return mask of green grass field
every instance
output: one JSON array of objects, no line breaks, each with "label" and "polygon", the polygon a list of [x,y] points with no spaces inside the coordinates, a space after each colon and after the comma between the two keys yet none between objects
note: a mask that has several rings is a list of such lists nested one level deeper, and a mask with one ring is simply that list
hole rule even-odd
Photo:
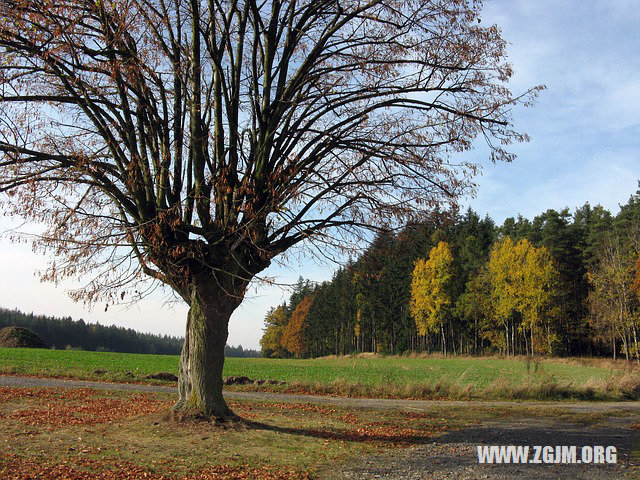
[{"label": "green grass field", "polygon": [[[398,357],[357,356],[353,357],[330,357],[315,359],[270,359],[226,358],[224,376],[247,376],[253,379],[266,379],[286,381],[284,389],[317,393],[334,393],[346,395],[414,397],[421,398],[533,398],[634,399],[640,398],[640,370],[623,362],[614,363],[606,360],[574,359],[544,359],[529,363],[523,358],[475,357]],[[177,373],[178,356],[4,348],[0,350],[0,373],[91,379],[141,381],[145,375],[163,371]],[[107,373],[95,374],[96,370],[103,370]]]}]

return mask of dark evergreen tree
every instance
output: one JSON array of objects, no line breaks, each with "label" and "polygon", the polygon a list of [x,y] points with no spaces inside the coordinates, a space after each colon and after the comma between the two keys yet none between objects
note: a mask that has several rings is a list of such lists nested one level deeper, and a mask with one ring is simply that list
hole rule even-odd
[{"label": "dark evergreen tree", "polygon": [[[380,232],[359,258],[336,271],[332,280],[313,287],[301,278],[295,287],[288,306],[289,315],[304,296],[312,293],[315,298],[305,324],[308,356],[372,352],[398,354],[408,351],[440,351],[445,344],[448,351],[460,354],[477,354],[500,349],[496,339],[483,333],[491,323],[490,286],[483,282],[490,251],[497,240],[510,236],[514,244],[524,239],[536,247],[545,247],[551,257],[557,278],[544,321],[550,341],[550,353],[558,355],[607,355],[612,353],[611,343],[605,344],[601,339],[611,337],[592,330],[599,323],[589,322],[589,294],[593,290],[589,274],[599,268],[604,244],[612,240],[624,250],[621,254],[626,264],[635,263],[640,250],[640,192],[636,192],[615,217],[601,206],[583,205],[572,214],[567,207],[561,210],[550,209],[530,220],[523,217],[509,218],[498,228],[489,216],[482,218],[470,209],[462,214],[437,214],[428,221],[410,224],[397,233]],[[415,322],[409,314],[412,272],[417,258],[427,258],[432,247],[441,241],[449,243],[453,258],[453,277],[448,287],[452,302],[439,332],[418,336]],[[521,319],[514,319],[509,328],[509,351],[516,354],[530,352],[532,339],[526,336]],[[624,327],[626,337],[619,343],[634,344],[635,319],[632,315]],[[640,304],[634,299],[629,304],[640,319]]]}]

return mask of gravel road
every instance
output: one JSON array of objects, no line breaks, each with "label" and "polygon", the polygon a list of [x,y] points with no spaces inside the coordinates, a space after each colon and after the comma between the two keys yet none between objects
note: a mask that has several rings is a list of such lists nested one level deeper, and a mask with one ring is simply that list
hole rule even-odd
[{"label": "gravel road", "polygon": [[[263,392],[245,392],[226,390],[224,394],[227,398],[241,400],[310,403],[339,405],[350,407],[382,409],[397,409],[413,411],[418,411],[437,406],[445,406],[465,408],[504,407],[533,407],[553,410],[561,409],[566,411],[592,413],[622,411],[640,412],[640,402],[543,402],[521,401],[460,401],[363,398],[334,397],[314,395],[305,395]],[[51,387],[88,388],[112,390],[172,393],[177,392],[175,386],[150,385],[131,383],[121,383],[47,378],[25,377],[9,375],[0,375],[0,387]]]},{"label": "gravel road", "polygon": [[[391,480],[554,480],[607,480],[640,478],[640,459],[631,453],[638,448],[638,431],[631,429],[625,418],[613,417],[606,424],[588,428],[568,422],[542,418],[526,418],[497,422],[484,422],[480,425],[448,433],[438,437],[431,443],[409,449],[367,457],[340,468],[324,472],[325,479],[364,480],[374,479]],[[478,445],[509,445],[534,446],[577,445],[577,459],[581,459],[581,446],[615,446],[617,450],[617,463],[600,465],[570,464],[479,464],[477,450]]]}]

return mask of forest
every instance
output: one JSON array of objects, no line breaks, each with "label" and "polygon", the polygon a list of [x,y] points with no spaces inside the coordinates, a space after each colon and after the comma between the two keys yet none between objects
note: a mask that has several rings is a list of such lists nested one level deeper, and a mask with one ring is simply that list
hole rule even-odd
[{"label": "forest", "polygon": [[399,231],[378,233],[363,254],[337,269],[330,281],[316,283],[300,278],[288,301],[270,309],[265,318],[264,333],[260,343],[264,357],[312,357],[370,352],[385,354],[404,354],[411,352],[476,355],[491,354],[511,355],[608,356],[639,362],[638,331],[640,323],[640,190],[614,215],[603,207],[586,204],[576,209],[548,210],[530,220],[521,216],[507,219],[499,226],[488,215],[483,218],[473,211],[434,214],[429,221],[407,225]]},{"label": "forest", "polygon": [[[41,338],[50,348],[59,349],[75,349],[91,351],[106,351],[126,353],[135,353],[180,355],[184,338],[179,337],[142,333],[129,328],[88,323],[82,319],[74,320],[70,317],[59,318],[50,316],[42,315],[27,314],[15,309],[0,308],[0,328],[11,326],[17,326],[27,328]],[[225,357],[255,357],[260,356],[259,352],[238,346],[225,346]]]}]

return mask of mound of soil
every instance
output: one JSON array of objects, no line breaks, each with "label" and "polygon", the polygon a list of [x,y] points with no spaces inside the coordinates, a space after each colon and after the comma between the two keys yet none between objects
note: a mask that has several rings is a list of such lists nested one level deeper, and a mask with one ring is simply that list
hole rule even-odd
[{"label": "mound of soil", "polygon": [[26,328],[14,326],[11,326],[0,329],[0,347],[9,348],[49,348],[38,336]]},{"label": "mound of soil", "polygon": [[254,380],[249,378],[245,376],[232,376],[224,379],[223,382],[224,385],[239,385],[254,384],[261,385],[265,384],[270,385],[281,385],[287,383],[283,381],[271,380]]},{"label": "mound of soil", "polygon": [[152,374],[145,376],[146,379],[152,379],[164,381],[177,382],[179,378],[175,375],[171,373],[167,372],[158,372],[160,373]]}]

